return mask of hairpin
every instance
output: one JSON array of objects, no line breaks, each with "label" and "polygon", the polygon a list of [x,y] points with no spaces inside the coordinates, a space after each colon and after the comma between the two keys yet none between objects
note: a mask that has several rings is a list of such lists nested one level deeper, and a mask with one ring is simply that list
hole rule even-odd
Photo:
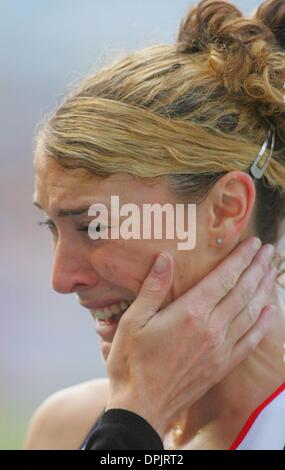
[{"label": "hairpin", "polygon": [[[273,153],[275,144],[275,128],[272,124],[265,140],[262,145],[260,150],[255,160],[251,166],[250,171],[253,177],[257,179],[260,179],[263,175],[269,163]],[[267,149],[270,138],[271,138],[271,143],[269,155],[266,158],[262,167],[257,166],[260,160],[261,160]]]}]

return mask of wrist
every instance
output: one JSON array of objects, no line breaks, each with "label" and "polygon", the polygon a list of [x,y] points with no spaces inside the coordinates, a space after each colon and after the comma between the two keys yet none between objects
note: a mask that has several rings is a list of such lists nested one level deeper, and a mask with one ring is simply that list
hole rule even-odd
[{"label": "wrist", "polygon": [[123,409],[134,413],[145,419],[149,425],[153,427],[163,441],[166,427],[164,423],[163,414],[154,409],[150,405],[136,399],[124,397],[109,397],[107,404],[105,408],[105,411],[112,409]]}]

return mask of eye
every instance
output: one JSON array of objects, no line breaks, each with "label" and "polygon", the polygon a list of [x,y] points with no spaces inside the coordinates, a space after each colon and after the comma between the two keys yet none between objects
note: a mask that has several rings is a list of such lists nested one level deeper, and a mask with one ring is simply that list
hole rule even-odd
[{"label": "eye", "polygon": [[48,219],[43,221],[39,221],[36,223],[40,226],[47,226],[49,229],[53,234],[56,233],[56,227],[52,220]]},{"label": "eye", "polygon": [[102,224],[103,223],[99,223],[94,226],[94,224],[91,225],[89,224],[78,229],[78,231],[83,231],[88,233],[88,229],[92,234],[92,232],[96,232],[97,233],[105,231],[106,229],[110,227],[110,226]]}]

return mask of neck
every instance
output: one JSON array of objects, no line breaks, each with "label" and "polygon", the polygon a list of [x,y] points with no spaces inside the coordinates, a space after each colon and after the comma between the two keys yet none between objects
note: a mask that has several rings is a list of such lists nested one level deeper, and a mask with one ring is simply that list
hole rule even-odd
[{"label": "neck", "polygon": [[285,306],[276,288],[275,288],[269,302],[277,306],[277,310],[271,324],[270,329],[255,351],[222,381],[207,392],[201,399],[188,409],[182,412],[179,416],[183,431],[180,436],[181,441],[190,441],[200,436],[200,438],[213,430],[216,442],[224,443],[226,449],[236,437],[249,416],[254,410],[259,405],[285,381],[284,347],[285,341]]}]

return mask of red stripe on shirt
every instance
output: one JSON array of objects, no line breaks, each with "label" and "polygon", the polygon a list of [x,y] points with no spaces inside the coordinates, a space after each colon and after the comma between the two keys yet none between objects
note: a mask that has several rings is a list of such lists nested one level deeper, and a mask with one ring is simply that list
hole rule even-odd
[{"label": "red stripe on shirt", "polygon": [[236,450],[236,449],[241,443],[247,434],[259,415],[266,407],[270,403],[282,392],[285,390],[285,382],[274,392],[259,406],[255,409],[248,419],[238,436],[234,441],[230,447],[229,450]]}]

